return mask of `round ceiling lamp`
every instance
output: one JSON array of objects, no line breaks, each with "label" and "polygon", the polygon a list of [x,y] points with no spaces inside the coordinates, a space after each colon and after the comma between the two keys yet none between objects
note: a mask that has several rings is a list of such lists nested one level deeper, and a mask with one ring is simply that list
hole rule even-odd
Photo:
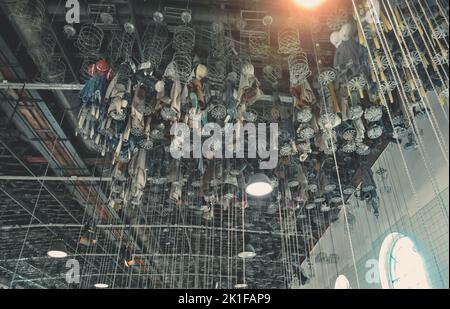
[{"label": "round ceiling lamp", "polygon": [[301,8],[309,10],[313,10],[317,8],[323,4],[326,0],[293,0],[294,3]]},{"label": "round ceiling lamp", "polygon": [[105,283],[98,283],[94,284],[94,287],[98,289],[105,289],[109,287],[109,285]]},{"label": "round ceiling lamp", "polygon": [[254,197],[264,197],[270,195],[273,191],[273,187],[270,180],[266,175],[261,173],[257,173],[250,177],[248,184],[246,188],[246,193],[251,196]]},{"label": "round ceiling lamp", "polygon": [[256,253],[254,247],[252,245],[248,244],[244,246],[246,247],[245,248],[244,251],[239,253],[238,256],[241,258],[246,259],[250,259],[256,257]]},{"label": "round ceiling lamp", "polygon": [[60,259],[62,258],[66,258],[68,255],[66,251],[66,247],[64,243],[60,240],[58,240],[53,242],[50,249],[48,250],[47,255],[51,258],[56,258]]},{"label": "round ceiling lamp", "polygon": [[164,16],[161,12],[157,11],[158,12],[154,12],[153,17],[154,22],[158,24],[161,24],[164,20]]},{"label": "round ceiling lamp", "polygon": [[238,289],[245,289],[249,286],[247,284],[243,283],[237,283],[236,285],[235,283],[235,288]]},{"label": "round ceiling lamp", "polygon": [[69,38],[74,37],[77,33],[77,32],[73,25],[69,24],[68,24],[64,26],[64,31],[65,35]]}]

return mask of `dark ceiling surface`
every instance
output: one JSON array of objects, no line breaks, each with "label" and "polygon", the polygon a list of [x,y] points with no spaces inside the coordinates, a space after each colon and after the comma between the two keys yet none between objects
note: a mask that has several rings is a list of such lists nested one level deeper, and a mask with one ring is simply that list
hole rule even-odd
[{"label": "dark ceiling surface", "polygon": [[[251,241],[258,256],[247,264],[245,273],[249,286],[259,288],[287,288],[292,282],[292,278],[305,279],[299,266],[325,229],[340,214],[338,209],[324,213],[320,209],[295,211],[284,207],[272,207],[277,198],[262,202],[251,200],[244,216],[241,208],[212,208],[213,219],[205,219],[196,207],[167,207],[168,184],[159,185],[147,184],[142,205],[130,211],[118,210],[108,207],[106,198],[111,190],[107,179],[111,172],[111,156],[102,157],[88,148],[84,141],[75,135],[71,117],[77,114],[80,106],[77,92],[64,91],[65,104],[61,103],[61,93],[54,91],[38,91],[14,90],[17,99],[7,91],[1,91],[0,176],[12,176],[97,177],[95,181],[0,180],[0,276],[13,281],[13,285],[31,288],[91,288],[100,274],[114,288],[231,288],[242,279],[243,264],[237,254],[242,251],[244,221],[246,242]],[[184,9],[192,11],[192,21],[197,33],[195,52],[200,59],[206,60],[212,35],[211,24],[219,19],[224,24],[242,54],[249,53],[248,46],[236,26],[243,17],[249,20],[247,26],[251,27],[253,19],[271,15],[275,22],[266,30],[270,35],[271,48],[276,51],[277,45],[276,37],[284,22],[294,20],[298,23],[302,48],[306,51],[313,71],[317,72],[317,67],[331,67],[335,49],[329,42],[330,29],[326,26],[328,18],[337,12],[352,12],[348,1],[335,1],[313,17],[295,10],[289,1],[200,0],[178,1],[148,0],[118,1],[81,1],[81,25],[74,25],[77,30],[85,23],[94,23],[106,30],[100,53],[107,57],[109,52],[109,44],[117,34],[122,32],[123,23],[131,21],[136,25],[136,36],[143,36],[147,28],[153,25],[153,12],[162,11],[170,28],[180,23],[179,16]],[[20,22],[8,14],[8,1],[1,1],[0,8],[0,70],[4,78],[10,81],[29,82],[39,80],[39,63],[33,55],[33,47],[27,35],[22,33]],[[65,17],[64,1],[46,1],[45,16],[57,46],[55,54],[65,62],[65,74],[57,82],[64,83],[79,83],[83,57],[74,46],[75,38],[67,38],[64,33]],[[52,260],[45,256],[52,242],[63,239],[71,255],[80,261],[83,271],[81,284],[70,285],[65,281],[67,269],[64,261]],[[268,57],[253,57],[252,62],[258,72],[273,60],[286,63],[273,51]],[[101,25],[97,11],[106,9],[114,14],[114,24]],[[80,237],[90,231],[94,227],[97,243],[89,246],[79,244]],[[131,255],[136,255],[137,266],[127,268],[122,261]],[[377,145],[369,161],[374,161],[386,144],[386,140]],[[139,60],[142,47],[137,42],[133,47],[133,57]],[[164,55],[161,68],[170,61],[172,53],[170,46]],[[271,94],[271,85],[262,83],[265,94]],[[189,194],[187,200],[193,205],[198,201]],[[285,72],[281,84],[288,85],[288,77]],[[195,163],[188,163],[188,169],[196,171]],[[288,94],[289,89],[286,85],[280,92]]]}]

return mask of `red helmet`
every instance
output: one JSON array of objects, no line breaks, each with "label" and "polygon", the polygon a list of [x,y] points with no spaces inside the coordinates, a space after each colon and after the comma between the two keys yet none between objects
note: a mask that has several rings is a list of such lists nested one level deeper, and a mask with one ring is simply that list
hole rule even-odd
[{"label": "red helmet", "polygon": [[95,66],[97,73],[104,74],[106,74],[110,69],[109,65],[107,61],[103,59],[102,59],[98,61]]},{"label": "red helmet", "polygon": [[106,60],[102,59],[93,64],[88,65],[87,70],[86,70],[90,77],[91,76],[98,75],[105,76],[107,80],[111,80],[113,76],[113,73],[109,66],[108,62]]}]

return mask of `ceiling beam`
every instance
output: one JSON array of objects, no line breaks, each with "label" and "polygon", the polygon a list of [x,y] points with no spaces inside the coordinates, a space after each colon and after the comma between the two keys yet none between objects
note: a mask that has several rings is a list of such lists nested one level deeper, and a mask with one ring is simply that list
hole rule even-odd
[{"label": "ceiling beam", "polygon": [[85,176],[87,177],[79,176],[72,176],[68,177],[58,176],[12,176],[0,175],[0,181],[31,181],[46,182],[50,181],[63,182],[112,182],[114,178],[110,177],[93,177]]},{"label": "ceiling beam", "polygon": [[[17,277],[20,278],[20,283],[21,282],[28,283],[33,285],[41,289],[46,289],[48,288],[34,281],[40,281],[40,279],[38,280],[29,279],[4,266],[0,265],[0,270],[6,271],[7,273]],[[10,284],[10,288],[12,284],[14,282],[19,282],[19,281],[11,281]]]}]

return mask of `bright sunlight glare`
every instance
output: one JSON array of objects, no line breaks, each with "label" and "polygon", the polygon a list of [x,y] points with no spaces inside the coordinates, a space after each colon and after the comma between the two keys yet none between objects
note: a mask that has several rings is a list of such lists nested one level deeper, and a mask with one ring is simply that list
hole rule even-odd
[{"label": "bright sunlight glare", "polygon": [[300,7],[304,9],[312,10],[318,7],[323,4],[326,0],[293,0],[294,3]]}]

